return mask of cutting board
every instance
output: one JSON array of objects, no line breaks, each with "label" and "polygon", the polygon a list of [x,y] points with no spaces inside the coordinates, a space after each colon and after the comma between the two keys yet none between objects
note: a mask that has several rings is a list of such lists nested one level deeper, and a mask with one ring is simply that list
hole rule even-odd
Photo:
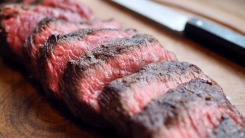
[{"label": "cutting board", "polygon": [[[105,137],[104,133],[87,127],[84,124],[76,125],[68,118],[61,115],[57,110],[53,109],[40,92],[40,89],[34,87],[26,77],[19,71],[8,66],[0,60],[0,137],[55,137]],[[180,61],[185,61],[193,63],[200,67],[203,71],[206,74],[219,83],[230,100],[238,109],[245,116],[245,69],[204,48],[198,44],[187,39],[171,33],[160,26],[119,6],[116,5],[109,2],[85,0],[83,2],[91,7],[95,13],[97,17],[104,19],[113,18],[127,28],[135,28],[141,32],[154,35],[167,49],[176,53],[177,57]],[[229,1],[218,0],[214,1],[210,0],[193,0],[173,2],[162,0],[164,1],[157,1],[161,4],[166,5],[183,13],[189,15],[195,15],[221,24],[239,32],[244,34],[245,30],[245,14],[242,7],[245,7],[245,3],[243,0]]]}]

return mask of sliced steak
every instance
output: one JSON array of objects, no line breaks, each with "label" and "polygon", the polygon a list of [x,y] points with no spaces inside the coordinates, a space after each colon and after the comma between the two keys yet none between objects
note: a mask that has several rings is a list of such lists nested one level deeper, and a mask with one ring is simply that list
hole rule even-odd
[{"label": "sliced steak", "polygon": [[22,53],[24,41],[26,40],[34,30],[34,29],[40,21],[46,17],[52,17],[61,19],[73,22],[79,22],[84,21],[84,18],[77,14],[75,14],[71,12],[60,9],[53,8],[41,6],[37,6],[17,5],[6,5],[1,7],[0,16],[0,22],[1,20],[0,28],[1,32],[0,33],[0,39],[4,44],[0,47],[1,49],[1,53],[5,56],[10,57],[14,55],[18,57],[18,59],[21,53]]},{"label": "sliced steak", "polygon": [[[130,131],[132,130],[133,137],[145,138],[148,137],[160,138],[164,137],[169,138],[180,138],[178,137],[188,138],[220,136],[224,133],[228,136],[229,135],[235,135],[245,137],[244,122],[242,121],[242,117],[226,98],[223,92],[220,87],[217,87],[217,85],[203,80],[197,79],[199,80],[193,80],[187,83],[182,84],[175,89],[169,91],[164,95],[150,102],[145,108],[142,112],[134,116],[129,122],[130,127],[127,129]],[[230,127],[233,127],[233,131],[218,132]],[[233,123],[225,123],[227,118]]]},{"label": "sliced steak", "polygon": [[152,99],[164,94],[170,89],[177,87],[178,85],[189,81],[196,78],[201,78],[212,81],[205,75],[203,73],[198,67],[192,64],[185,62],[162,62],[160,63],[156,63],[150,64],[142,68],[136,73],[113,81],[105,86],[102,93],[99,98],[102,111],[106,119],[117,127],[122,131],[122,128],[127,128],[127,124],[124,123],[131,118],[136,114],[142,111],[144,108]]},{"label": "sliced steak", "polygon": [[57,96],[60,96],[59,82],[63,76],[63,73],[69,60],[74,60],[85,53],[85,52],[101,45],[105,43],[116,39],[123,38],[131,38],[135,34],[135,30],[125,30],[111,29],[86,29],[69,34],[65,35],[60,35],[58,36],[52,35],[44,46],[41,50],[41,55],[40,59],[41,67],[39,67],[41,75],[42,81],[46,90]]},{"label": "sliced steak", "polygon": [[31,75],[35,75],[34,78],[38,79],[37,64],[37,59],[40,55],[40,49],[43,45],[48,39],[51,35],[56,35],[61,34],[59,35],[66,34],[72,32],[76,30],[87,28],[113,28],[120,29],[123,27],[113,20],[107,20],[103,21],[99,20],[93,20],[80,23],[72,23],[67,21],[55,19],[56,18],[44,18],[35,29],[33,34],[27,39],[24,45],[23,58],[28,70],[31,72]]},{"label": "sliced steak", "polygon": [[243,126],[237,125],[237,123],[229,116],[226,115],[222,116],[220,123],[216,127],[216,128],[209,133],[209,137],[212,138],[244,138],[245,136],[245,127]]},{"label": "sliced steak", "polygon": [[76,13],[87,19],[91,19],[94,18],[94,15],[91,9],[78,0],[2,0],[0,3],[13,3],[30,4],[34,4],[41,5],[49,7],[59,8],[65,10],[75,13]]},{"label": "sliced steak", "polygon": [[131,74],[137,71],[142,67],[150,63],[164,61],[168,61],[175,60],[175,56],[174,56],[166,50],[163,47],[156,39],[149,35],[139,34],[130,39],[120,39],[113,41],[94,49],[93,51],[87,53],[78,60],[69,62],[66,72],[64,76],[64,84],[61,88],[65,88],[62,92],[65,101],[70,109],[74,115],[79,117],[87,121],[91,124],[100,124],[101,120],[100,110],[98,103],[98,98],[104,86],[114,80]]},{"label": "sliced steak", "polygon": [[39,0],[41,5],[64,9],[72,12],[80,14],[81,16],[87,19],[91,19],[95,16],[94,15],[91,9],[78,0]]}]

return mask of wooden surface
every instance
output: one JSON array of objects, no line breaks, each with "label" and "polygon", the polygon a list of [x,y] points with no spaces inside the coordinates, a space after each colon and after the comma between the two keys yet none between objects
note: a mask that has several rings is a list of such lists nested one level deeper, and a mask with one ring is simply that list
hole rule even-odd
[{"label": "wooden surface", "polygon": [[[95,130],[84,127],[79,127],[52,109],[43,96],[38,93],[36,89],[25,79],[21,73],[8,67],[0,60],[0,137],[7,137],[11,138],[18,137],[103,137],[103,135]],[[223,87],[224,91],[231,101],[240,111],[245,116],[245,69],[240,67],[193,42],[185,38],[177,36],[169,32],[160,26],[145,19],[116,5],[104,1],[86,0],[83,1],[92,8],[97,17],[105,19],[109,18],[113,18],[128,28],[135,28],[141,32],[154,35],[167,49],[176,53],[177,57],[180,61],[187,61],[197,65],[209,76],[219,83]],[[245,7],[245,2],[242,0],[214,0],[186,0],[170,2],[166,0],[158,1],[158,2],[168,6],[188,15],[194,15],[217,22],[232,29],[236,30],[245,35],[245,11],[243,7]]]}]

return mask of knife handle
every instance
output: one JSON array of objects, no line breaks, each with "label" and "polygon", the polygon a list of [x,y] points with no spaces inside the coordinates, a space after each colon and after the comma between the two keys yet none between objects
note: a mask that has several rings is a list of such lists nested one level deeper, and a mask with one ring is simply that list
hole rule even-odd
[{"label": "knife handle", "polygon": [[184,31],[184,35],[191,39],[192,39],[217,53],[221,54],[225,57],[230,59],[245,67],[245,36],[232,31],[227,28],[223,27],[220,26],[210,22],[195,18],[190,18],[192,19],[189,19],[185,27]]}]

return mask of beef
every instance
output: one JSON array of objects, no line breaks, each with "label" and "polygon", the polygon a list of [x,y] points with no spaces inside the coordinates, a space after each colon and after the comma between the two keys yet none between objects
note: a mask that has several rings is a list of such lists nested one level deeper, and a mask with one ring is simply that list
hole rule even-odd
[{"label": "beef", "polygon": [[52,8],[40,6],[15,5],[11,5],[5,5],[1,7],[0,15],[0,19],[1,23],[0,28],[1,32],[0,33],[0,40],[5,44],[0,47],[2,52],[0,53],[7,57],[8,58],[11,56],[15,55],[17,60],[18,59],[19,59],[21,52],[22,54],[24,40],[25,42],[26,38],[28,38],[33,31],[34,29],[41,20],[48,16],[48,17],[52,17],[61,19],[73,22],[79,22],[84,21],[84,18],[77,14],[67,11],[55,8]]},{"label": "beef", "polygon": [[[86,29],[69,34],[56,36],[55,35],[51,36],[47,42],[41,50],[41,55],[40,59],[41,67],[39,68],[42,73],[42,81],[46,90],[59,97],[60,95],[59,82],[62,77],[68,61],[77,59],[80,56],[84,54],[87,50],[91,50],[96,47],[97,47],[107,42],[120,38],[130,38],[135,34],[135,30],[125,30],[111,29]],[[100,26],[102,25],[96,24]]]},{"label": "beef", "polygon": [[37,59],[40,55],[40,49],[43,45],[48,39],[51,35],[56,35],[61,34],[59,35],[66,34],[72,32],[76,30],[87,28],[115,28],[120,29],[123,27],[113,20],[107,20],[103,21],[99,20],[92,20],[80,23],[73,23],[62,20],[60,20],[53,18],[44,18],[35,29],[33,34],[27,39],[24,45],[23,58],[26,66],[29,71],[33,75],[35,75],[34,78],[38,79],[37,64]]},{"label": "beef", "polygon": [[174,56],[166,50],[163,47],[155,38],[149,35],[139,34],[130,39],[120,39],[113,41],[94,49],[93,51],[87,53],[78,60],[69,62],[66,72],[64,76],[64,83],[62,93],[63,99],[66,103],[73,114],[92,124],[99,125],[101,121],[100,108],[98,104],[98,98],[101,93],[104,86],[114,80],[131,74],[137,71],[142,67],[150,63],[155,62],[175,60],[175,56]]},{"label": "beef", "polygon": [[[145,137],[153,137],[158,138],[163,137],[170,138],[181,137],[185,138],[208,137],[219,137],[223,135],[227,136],[232,135],[234,136],[245,137],[244,121],[242,117],[226,98],[221,88],[211,82],[206,81],[199,79],[197,79],[180,85],[175,89],[170,90],[164,95],[152,101],[146,106],[142,112],[134,116],[130,121],[128,130],[133,132],[130,134],[134,137],[144,138]],[[230,131],[226,130],[231,127]]]},{"label": "beef", "polygon": [[212,138],[244,138],[245,136],[245,127],[243,126],[237,125],[237,123],[229,116],[226,115],[222,116],[220,123],[215,127],[217,128],[215,128],[209,133],[209,137]]},{"label": "beef", "polygon": [[124,123],[129,120],[136,114],[142,111],[147,104],[153,99],[157,97],[166,93],[170,89],[177,87],[179,84],[184,83],[196,78],[201,78],[206,80],[213,81],[205,75],[203,73],[198,67],[192,64],[185,62],[177,62],[171,61],[173,62],[169,62],[153,63],[148,65],[142,68],[136,73],[113,81],[105,86],[102,93],[99,98],[100,100],[99,102],[101,106],[102,112],[104,116],[111,124],[115,124],[115,128],[117,128],[122,132],[126,129],[128,124]]},{"label": "beef", "polygon": [[40,4],[44,6],[48,6],[58,8],[64,9],[72,12],[80,14],[81,16],[87,19],[91,19],[94,18],[94,15],[91,9],[87,6],[80,2],[78,1],[80,0],[41,0]]},{"label": "beef", "polygon": [[48,94],[64,102],[68,107],[74,116],[80,119],[90,125],[104,128],[109,126],[115,127],[124,137],[138,137],[142,138],[147,137],[164,137],[168,138],[183,137],[193,138],[200,137],[223,137],[245,137],[245,119],[231,104],[226,98],[220,86],[211,79],[202,73],[200,69],[194,65],[184,62],[177,62],[174,55],[166,50],[154,37],[144,34],[138,34],[133,30],[119,30],[123,28],[114,21],[86,21],[93,18],[93,13],[88,7],[75,0],[9,0],[23,3],[23,5],[12,4],[10,5],[1,5],[0,18],[0,40],[3,44],[0,48],[0,55],[4,55],[6,60],[10,57],[25,63],[30,70],[32,75],[41,80],[40,82]]},{"label": "beef", "polygon": [[90,8],[79,1],[77,0],[4,0],[0,2],[1,3],[14,3],[31,4],[36,4],[45,6],[50,7],[58,8],[69,11],[71,12],[80,14],[83,17],[87,19],[91,19],[95,16]]}]

